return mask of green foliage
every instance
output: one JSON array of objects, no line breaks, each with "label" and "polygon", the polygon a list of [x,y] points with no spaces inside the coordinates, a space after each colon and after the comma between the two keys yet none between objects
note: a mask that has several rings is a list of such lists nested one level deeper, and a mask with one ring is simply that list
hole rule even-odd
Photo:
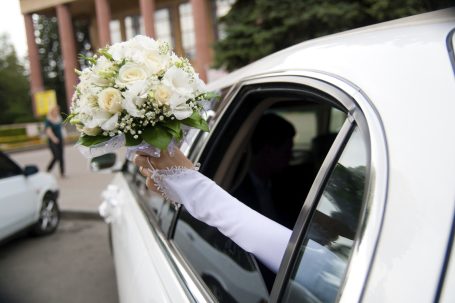
[{"label": "green foliage", "polygon": [[177,120],[170,120],[163,124],[163,126],[172,136],[178,140],[181,140],[183,136],[183,133],[181,129],[181,123]]},{"label": "green foliage", "polygon": [[231,71],[279,50],[306,40],[359,27],[451,6],[451,0],[404,0],[400,1],[388,0],[342,0],[338,1],[328,0],[237,0],[227,15],[219,20],[225,25],[226,33],[226,38],[215,43],[215,67],[221,67]]},{"label": "green foliage", "polygon": [[208,132],[209,130],[208,124],[207,123],[196,110],[189,118],[182,120],[182,123],[189,126],[203,130],[203,131]]},{"label": "green foliage", "polygon": [[81,135],[77,143],[88,147],[104,142],[110,139],[110,137],[101,135],[93,136],[83,135],[82,137]]},{"label": "green foliage", "polygon": [[25,136],[27,133],[25,128],[23,127],[19,128],[12,128],[0,129],[0,137],[4,137],[21,136]]},{"label": "green foliage", "polygon": [[0,102],[1,106],[0,115],[0,124],[7,124],[25,122],[33,120],[33,116],[31,104],[31,99],[29,95],[29,84],[27,75],[24,66],[17,57],[16,52],[7,35],[5,34],[0,35]]},{"label": "green foliage", "polygon": [[156,126],[150,126],[146,128],[143,132],[142,136],[145,142],[162,150],[166,149],[172,139],[172,134],[166,129],[158,125],[154,125]]},{"label": "green foliage", "polygon": [[126,141],[125,145],[128,146],[135,146],[141,143],[143,139],[141,138],[143,137],[138,136],[138,138],[134,138],[130,133],[126,133],[125,136]]}]

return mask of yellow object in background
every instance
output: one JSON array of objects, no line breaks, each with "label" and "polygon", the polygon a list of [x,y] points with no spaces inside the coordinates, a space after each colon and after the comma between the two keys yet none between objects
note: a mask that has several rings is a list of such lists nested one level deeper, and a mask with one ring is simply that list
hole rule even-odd
[{"label": "yellow object in background", "polygon": [[57,104],[57,101],[56,94],[55,90],[45,90],[47,91],[43,91],[35,93],[34,97],[35,107],[35,115],[37,116],[41,116],[46,115],[51,108]]}]

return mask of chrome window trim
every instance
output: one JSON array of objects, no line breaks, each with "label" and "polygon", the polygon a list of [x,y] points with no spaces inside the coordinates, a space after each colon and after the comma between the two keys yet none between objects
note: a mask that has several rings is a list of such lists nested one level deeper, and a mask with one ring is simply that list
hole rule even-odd
[{"label": "chrome window trim", "polygon": [[455,28],[451,30],[447,36],[446,40],[446,44],[450,61],[454,72],[455,74],[455,53],[454,49],[455,45]]}]

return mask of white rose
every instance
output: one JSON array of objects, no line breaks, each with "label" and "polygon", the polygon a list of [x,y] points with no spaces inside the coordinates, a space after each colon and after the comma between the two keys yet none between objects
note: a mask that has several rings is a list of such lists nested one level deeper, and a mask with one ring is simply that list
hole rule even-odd
[{"label": "white rose", "polygon": [[154,92],[154,99],[156,100],[156,104],[159,106],[165,105],[169,105],[169,100],[171,96],[171,90],[167,87],[164,85],[158,85],[155,91]]},{"label": "white rose", "polygon": [[111,131],[115,129],[118,121],[119,115],[117,112],[115,115],[114,115],[103,123],[101,126],[102,129],[107,131]]},{"label": "white rose", "polygon": [[133,41],[139,46],[142,48],[152,50],[157,50],[158,48],[158,43],[153,39],[149,37],[142,35],[137,35],[130,41]]},{"label": "white rose", "polygon": [[207,88],[205,83],[197,76],[196,76],[193,82],[193,89],[199,93],[203,93],[207,91]]},{"label": "white rose", "polygon": [[87,135],[91,136],[95,136],[99,134],[101,132],[101,128],[97,127],[91,128],[86,127],[82,127],[81,131]]},{"label": "white rose", "polygon": [[143,103],[145,99],[131,91],[126,90],[128,91],[123,92],[123,96],[122,107],[126,110],[128,114],[134,117],[143,117],[143,113],[139,110],[138,105]]},{"label": "white rose", "polygon": [[170,67],[164,75],[162,80],[163,84],[170,88],[173,92],[179,95],[184,96],[188,99],[193,97],[193,89],[191,76],[185,71],[174,66]]},{"label": "white rose", "polygon": [[170,109],[172,113],[176,118],[178,120],[182,120],[187,118],[191,116],[193,112],[193,111],[190,106],[186,103],[186,98],[183,96],[176,94],[175,94],[171,96],[169,101],[170,105]]},{"label": "white rose", "polygon": [[115,82],[121,87],[125,87],[132,84],[137,81],[141,80],[145,80],[148,76],[147,70],[141,65],[136,63],[130,62],[128,62],[120,68],[118,78]]},{"label": "white rose", "polygon": [[107,52],[112,56],[115,61],[119,61],[125,58],[125,53],[127,49],[126,44],[126,42],[119,42],[121,43],[116,43],[109,47],[108,51]]},{"label": "white rose", "polygon": [[97,107],[98,103],[98,99],[96,95],[88,94],[84,94],[80,96],[78,104],[79,107],[81,112],[88,112]]},{"label": "white rose", "polygon": [[149,50],[145,50],[143,54],[144,58],[144,64],[149,68],[152,73],[158,73],[162,70],[168,65],[169,61],[169,57],[165,55],[160,55],[158,51]]},{"label": "white rose", "polygon": [[100,108],[101,109],[109,113],[114,114],[119,112],[122,111],[122,96],[120,91],[114,88],[106,88],[99,93],[98,100],[98,104]]},{"label": "white rose", "polygon": [[109,119],[112,115],[106,112],[99,110],[95,112],[91,115],[81,115],[81,120],[86,128],[93,128],[101,126],[101,125]]}]

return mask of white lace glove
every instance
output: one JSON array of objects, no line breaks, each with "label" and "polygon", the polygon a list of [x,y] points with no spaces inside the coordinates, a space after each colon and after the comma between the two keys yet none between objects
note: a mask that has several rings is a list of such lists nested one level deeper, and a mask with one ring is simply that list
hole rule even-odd
[{"label": "white lace glove", "polygon": [[214,182],[197,171],[184,168],[175,168],[164,170],[154,170],[151,176],[158,188],[166,198],[183,205],[193,217],[211,226],[215,227],[222,233],[231,239],[243,249],[253,254],[262,262],[273,271],[277,273],[292,231],[271,220],[250,208],[233,197]]}]

